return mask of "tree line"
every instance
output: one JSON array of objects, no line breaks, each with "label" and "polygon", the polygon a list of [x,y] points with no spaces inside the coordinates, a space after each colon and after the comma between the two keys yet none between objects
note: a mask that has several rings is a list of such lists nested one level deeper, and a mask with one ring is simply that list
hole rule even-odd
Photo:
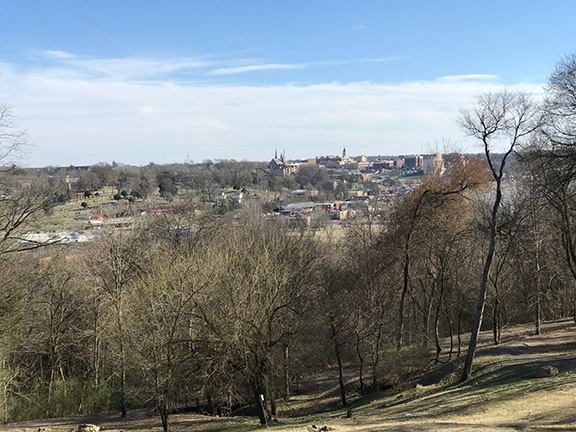
[{"label": "tree line", "polygon": [[[177,195],[179,190],[191,191],[201,194],[207,201],[224,188],[239,191],[257,190],[275,192],[283,192],[301,189],[318,190],[321,198],[325,200],[347,198],[346,193],[354,183],[362,183],[359,175],[346,173],[330,176],[325,169],[314,165],[304,166],[294,175],[278,177],[270,173],[265,162],[222,160],[212,161],[208,160],[200,163],[179,163],[159,165],[152,163],[146,166],[139,167],[115,163],[110,164],[104,162],[87,167],[77,167],[71,166],[66,168],[50,167],[37,171],[36,176],[59,192],[59,202],[65,202],[73,198],[74,194],[82,194],[87,200],[107,185],[117,190],[117,199],[144,200],[158,191],[162,197],[171,202]],[[370,189],[373,193],[381,188],[379,184],[370,184]],[[72,177],[76,180],[69,185],[64,181],[64,177]],[[25,175],[26,171],[17,169],[15,173]]]}]

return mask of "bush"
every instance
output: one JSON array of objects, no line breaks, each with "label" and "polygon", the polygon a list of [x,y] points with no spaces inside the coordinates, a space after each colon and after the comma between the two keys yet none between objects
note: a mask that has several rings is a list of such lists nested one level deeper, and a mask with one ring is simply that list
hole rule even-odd
[{"label": "bush", "polygon": [[13,422],[32,419],[62,417],[83,414],[91,414],[109,411],[114,408],[114,390],[108,383],[96,383],[94,377],[86,380],[70,379],[64,381],[60,380],[54,381],[50,387],[45,383],[35,385],[29,392],[14,399],[9,414],[9,421]]},{"label": "bush", "polygon": [[86,208],[88,207],[88,204],[86,202],[82,202],[81,205],[81,207]]},{"label": "bush", "polygon": [[424,373],[431,363],[434,357],[432,353],[425,347],[421,345],[406,346],[399,350],[391,349],[383,353],[379,369],[380,382],[384,385],[390,385],[394,386],[409,382]]}]

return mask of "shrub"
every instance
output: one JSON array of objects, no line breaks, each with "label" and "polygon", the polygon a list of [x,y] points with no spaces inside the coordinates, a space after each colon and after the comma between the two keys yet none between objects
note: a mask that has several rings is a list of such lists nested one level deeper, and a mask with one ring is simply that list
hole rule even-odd
[{"label": "shrub", "polygon": [[69,379],[65,381],[59,380],[54,381],[50,387],[45,383],[37,383],[29,392],[14,399],[9,414],[9,421],[13,422],[34,419],[54,417],[64,417],[82,414],[91,414],[109,411],[114,408],[114,389],[107,383],[97,383],[93,377],[86,380]]},{"label": "shrub", "polygon": [[383,353],[379,369],[380,382],[384,385],[390,385],[394,386],[406,383],[423,374],[431,363],[433,359],[432,353],[425,347],[421,345],[405,346],[401,350],[389,349]]}]

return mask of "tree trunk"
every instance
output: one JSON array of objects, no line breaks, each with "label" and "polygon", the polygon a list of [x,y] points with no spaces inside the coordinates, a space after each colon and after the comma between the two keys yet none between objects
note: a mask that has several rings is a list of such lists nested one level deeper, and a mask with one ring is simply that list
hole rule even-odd
[{"label": "tree trunk", "polygon": [[165,432],[169,432],[170,430],[168,418],[169,416],[167,405],[165,399],[162,398],[159,402],[159,409],[162,425],[163,431]]},{"label": "tree trunk", "polygon": [[[432,290],[428,299],[427,298],[427,303],[426,312],[423,317],[422,345],[427,349],[429,345],[429,341],[430,325],[431,319],[434,308],[434,298],[438,283],[436,279],[432,285]],[[423,297],[426,298],[424,284],[425,283],[421,282],[422,287]]]},{"label": "tree trunk", "polygon": [[401,349],[403,344],[404,330],[404,313],[407,291],[408,293],[409,281],[409,255],[407,251],[405,254],[405,260],[403,274],[403,290],[402,290],[399,308],[399,319],[397,339],[397,349]]},{"label": "tree trunk", "polygon": [[258,415],[261,425],[265,425],[268,424],[269,414],[267,409],[266,404],[265,394],[263,388],[259,385],[255,384],[253,385],[254,393],[254,403],[255,403]]},{"label": "tree trunk", "polygon": [[[435,365],[440,361],[440,356],[442,349],[440,342],[439,331],[439,326],[440,314],[443,300],[444,290],[444,284],[441,278],[441,285],[439,298],[436,310],[434,326],[434,330],[436,350]],[[443,278],[443,274],[440,276]],[[441,272],[443,273],[444,268]]]},{"label": "tree trunk", "polygon": [[287,343],[283,343],[283,355],[284,389],[284,400],[288,402],[290,395],[290,385],[289,362],[289,347]]},{"label": "tree trunk", "polygon": [[340,345],[337,335],[337,331],[333,322],[331,324],[332,336],[333,336],[335,352],[337,360],[339,376],[339,385],[341,401],[343,406],[347,406],[347,404],[343,374],[343,368],[341,356]]},{"label": "tree trunk", "polygon": [[380,346],[382,335],[382,326],[380,326],[376,334],[376,337],[372,345],[372,388],[375,393],[379,390],[379,373],[380,350]]},{"label": "tree trunk", "polygon": [[343,375],[343,369],[341,356],[340,349],[338,344],[335,344],[335,347],[338,365],[339,377],[339,384],[341,401],[343,406],[347,406],[346,394],[345,389],[345,385]]},{"label": "tree trunk", "polygon": [[493,339],[496,346],[500,343],[500,330],[499,332],[500,324],[500,313],[499,300],[497,297],[494,302],[493,311]]},{"label": "tree trunk", "polygon": [[126,371],[125,354],[125,350],[124,345],[122,340],[120,349],[121,351],[121,364],[120,387],[120,396],[121,414],[121,418],[127,417],[127,408],[126,385]]},{"label": "tree trunk", "polygon": [[539,290],[537,293],[536,309],[535,314],[535,334],[540,336],[541,332],[541,294]]},{"label": "tree trunk", "polygon": [[457,351],[457,355],[458,359],[461,355],[462,341],[462,332],[461,328],[462,316],[463,310],[460,310],[459,315],[458,313],[457,328],[457,338],[458,342]]},{"label": "tree trunk", "polygon": [[[497,179],[497,185],[496,196],[491,215],[489,246],[487,255],[483,271],[475,317],[468,350],[461,381],[466,381],[471,374],[473,361],[476,353],[478,339],[482,324],[486,299],[488,280],[491,267],[495,251],[496,234],[497,220],[498,212],[502,196],[500,179]],[[504,165],[504,161],[502,161],[502,166]]]},{"label": "tree trunk", "polygon": [[450,337],[450,348],[448,358],[449,362],[452,358],[453,353],[454,349],[453,325],[451,318],[447,309],[445,311],[447,320]]},{"label": "tree trunk", "polygon": [[211,391],[208,389],[206,389],[206,401],[207,405],[206,410],[207,408],[208,413],[213,414],[215,413],[215,409],[212,397]]},{"label": "tree trunk", "polygon": [[356,349],[358,357],[360,362],[359,369],[359,376],[360,394],[363,395],[364,393],[363,366],[364,362],[360,347],[360,340],[357,336],[356,343]]}]

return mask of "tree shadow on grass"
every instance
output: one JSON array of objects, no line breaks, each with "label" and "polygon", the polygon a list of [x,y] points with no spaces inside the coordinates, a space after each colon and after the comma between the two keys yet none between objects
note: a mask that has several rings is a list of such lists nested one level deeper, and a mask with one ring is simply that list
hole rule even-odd
[{"label": "tree shadow on grass", "polygon": [[[533,392],[557,390],[558,386],[570,383],[576,383],[576,374],[563,374],[559,376],[544,378],[535,378],[536,371],[542,366],[540,362],[533,362],[511,363],[507,361],[502,361],[489,364],[477,369],[471,379],[465,383],[456,384],[442,389],[435,388],[428,391],[424,388],[422,392],[406,399],[379,406],[378,409],[383,410],[386,418],[390,420],[404,420],[409,413],[411,419],[424,419],[436,415],[447,415],[456,414],[461,415],[478,413],[484,411],[488,403],[504,403]],[[546,364],[557,367],[561,371],[570,371],[576,369],[576,359],[552,361]]]}]

